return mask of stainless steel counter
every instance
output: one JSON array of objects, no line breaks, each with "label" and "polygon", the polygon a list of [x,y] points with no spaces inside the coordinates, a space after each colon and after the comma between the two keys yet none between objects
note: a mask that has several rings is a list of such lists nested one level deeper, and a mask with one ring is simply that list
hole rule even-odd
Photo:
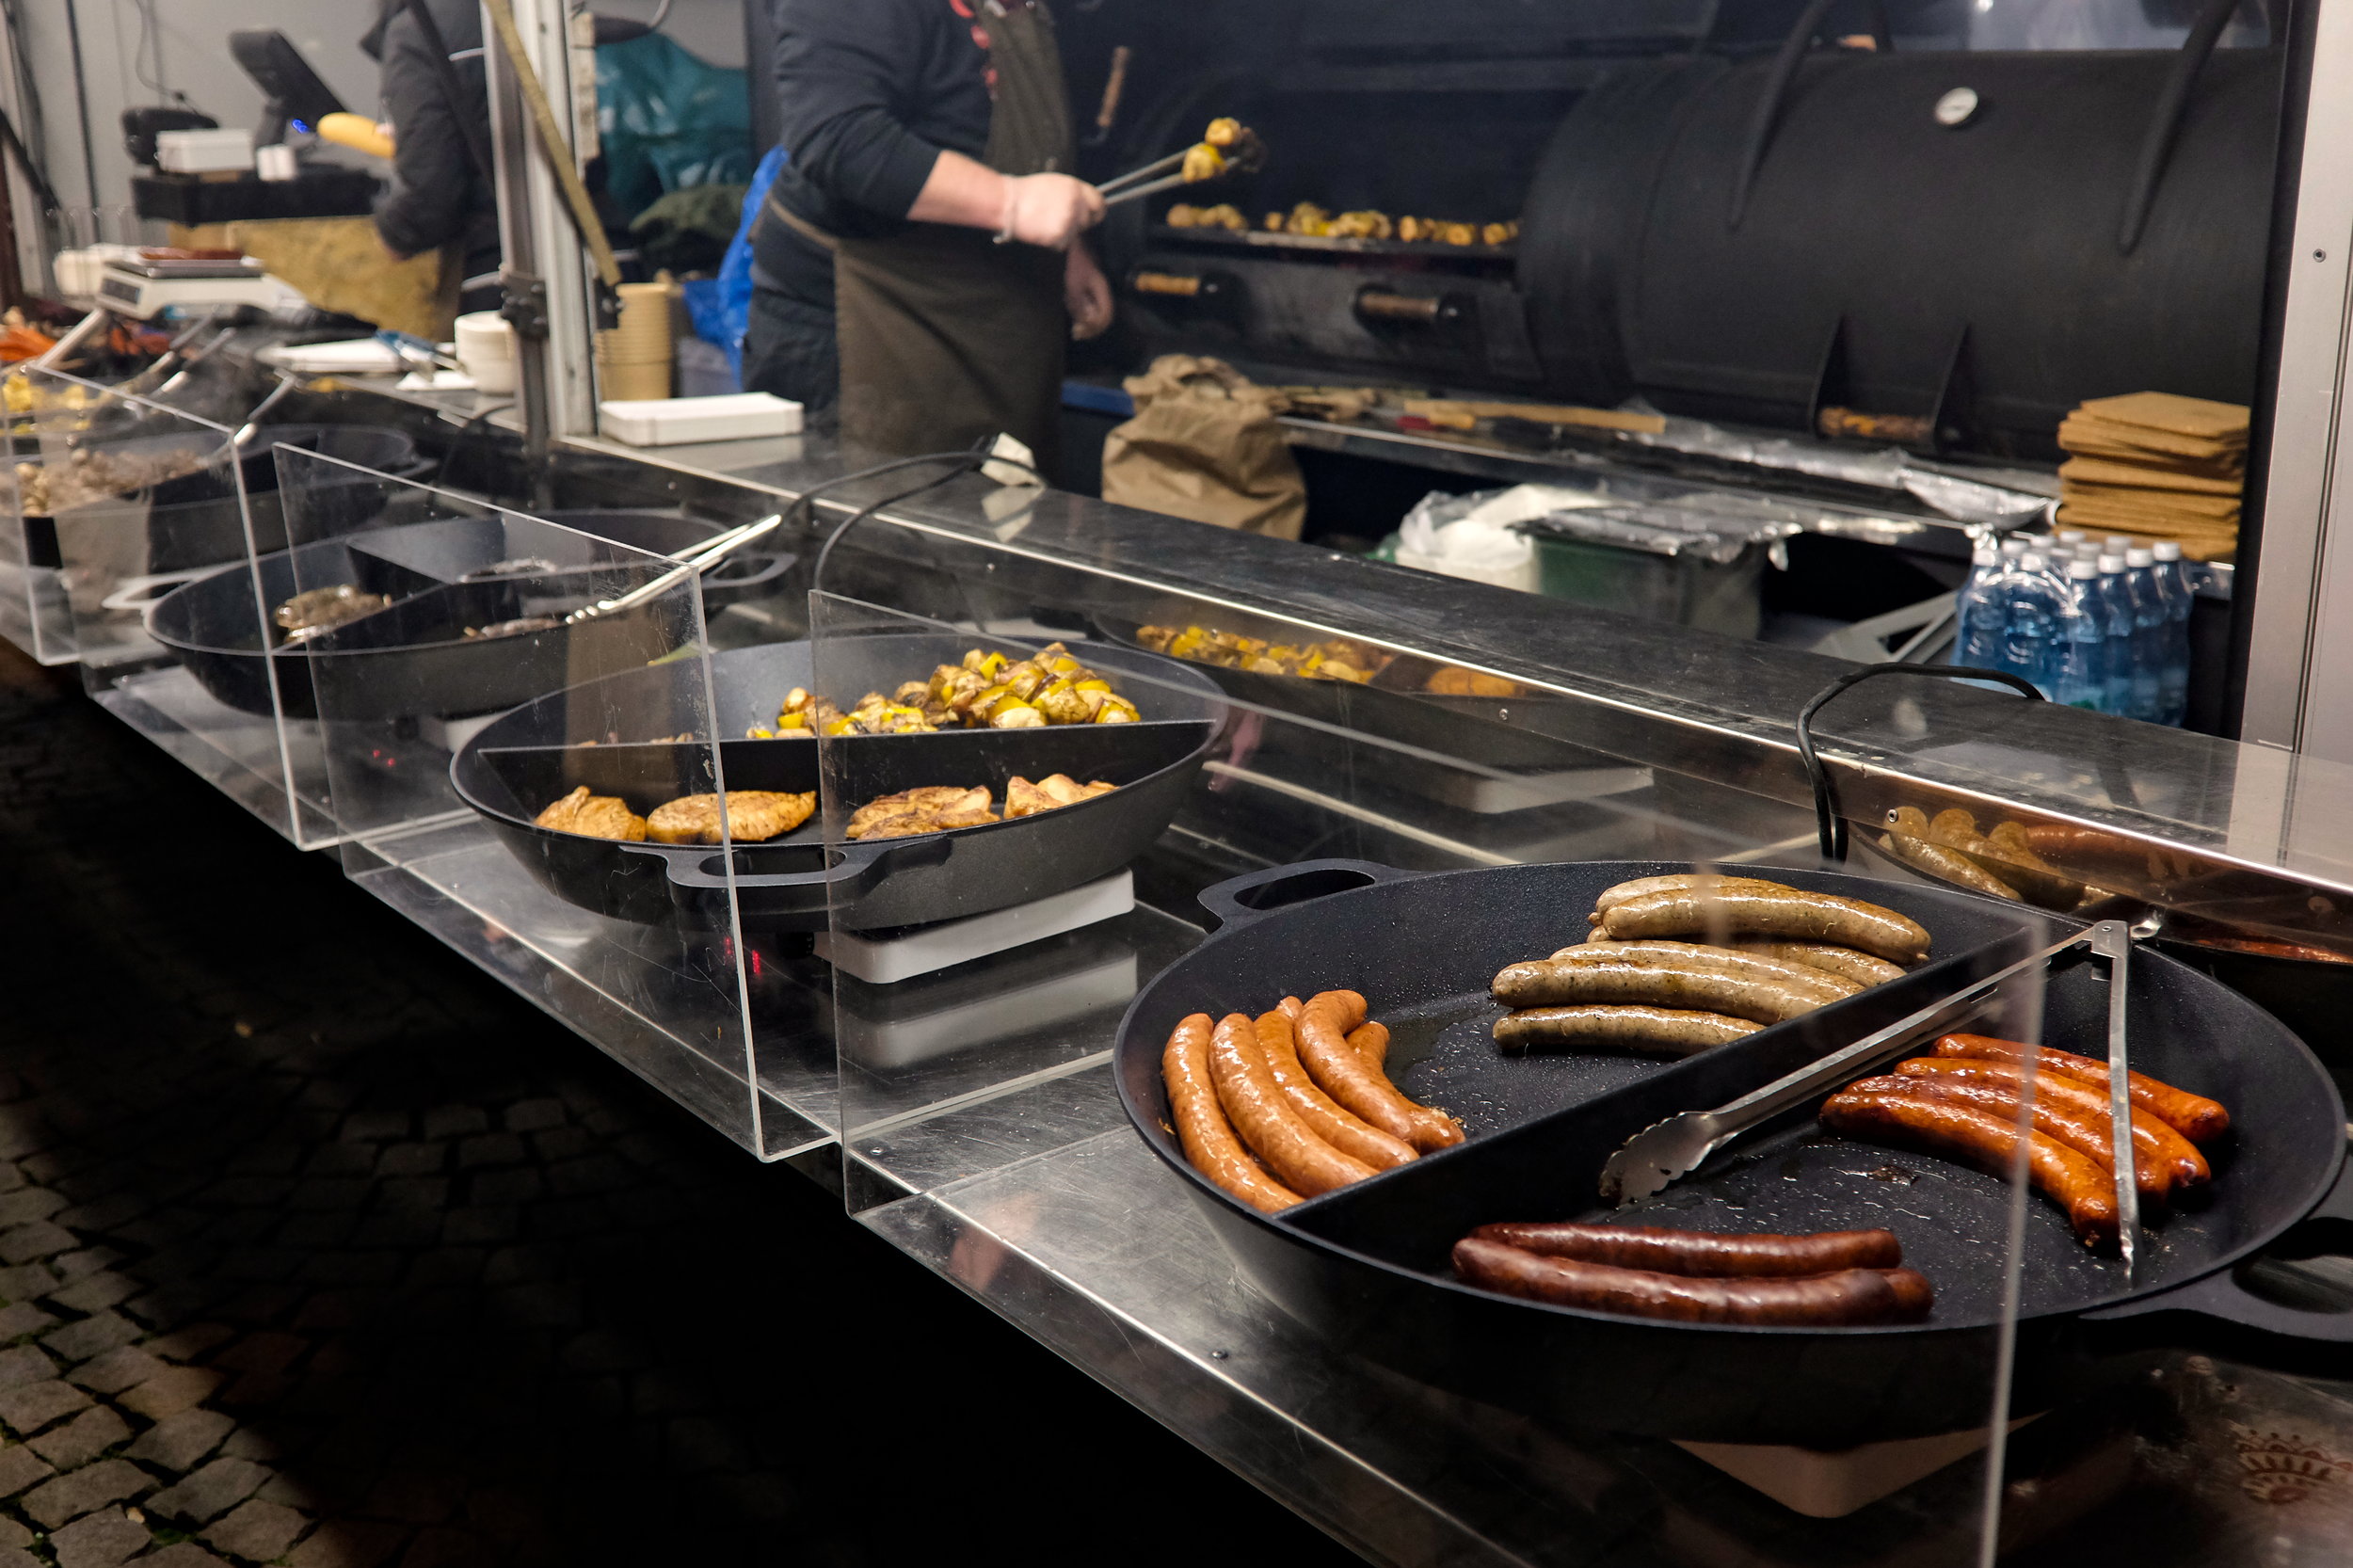
[{"label": "stainless steel counter", "polygon": [[[1409,693],[1386,694],[1405,733],[1377,735],[1334,720],[1249,712],[1251,750],[1222,755],[1136,872],[1139,906],[1112,921],[893,987],[839,978],[793,940],[754,937],[741,1050],[666,1014],[659,941],[559,902],[469,814],[406,824],[395,845],[342,845],[352,878],[755,1154],[839,1180],[858,1219],[1369,1559],[1401,1564],[1879,1563],[1973,1555],[1978,1475],[1966,1460],[1840,1522],[1805,1522],[1673,1445],[1560,1431],[1436,1393],[1322,1346],[1244,1285],[1177,1183],[1128,1129],[1110,1081],[1109,1050],[1128,998],[1203,935],[1193,889],[1236,872],[1331,853],[1429,869],[1631,855],[1766,865],[1811,860],[1811,800],[1795,756],[1795,711],[1847,664],[1048,493],[1010,492],[970,478],[892,507],[840,544],[824,587],[865,606],[981,639],[1025,640],[1158,617],[1240,617],[1495,674],[1525,687],[1481,720],[1532,748],[1510,764],[1450,752],[1443,729],[1412,733],[1415,715],[1447,711]],[[2097,826],[2194,865],[2139,888],[2192,909],[2261,895],[2287,904],[2353,893],[2353,774],[2263,751],[1940,682],[1891,678],[1842,699],[1821,729],[1843,810],[1863,832],[1890,806],[1957,804],[2035,822]],[[846,471],[842,455],[817,438],[646,454],[598,441],[568,442],[549,478],[559,500],[660,501],[720,517],[756,517]],[[2054,1537],[2086,1508],[2113,1503],[2131,1478],[2105,1459],[2132,1421],[2075,1415],[2021,1451],[2006,1518],[2006,1536]],[[115,707],[174,753],[215,722],[168,671],[115,685]],[[807,635],[810,606],[787,593],[712,616],[708,643],[721,648]],[[248,727],[187,750],[222,789],[248,789],[227,757],[265,785],[267,754]],[[819,503],[820,531],[890,489],[867,481]],[[443,429],[474,410],[404,394],[407,415]],[[321,401],[387,419],[376,393],[343,392]]]}]

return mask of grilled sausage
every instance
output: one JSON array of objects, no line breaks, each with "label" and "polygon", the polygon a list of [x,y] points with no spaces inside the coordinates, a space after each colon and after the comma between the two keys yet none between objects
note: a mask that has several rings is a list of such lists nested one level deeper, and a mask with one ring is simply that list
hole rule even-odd
[{"label": "grilled sausage", "polygon": [[[2133,1103],[2169,1125],[2193,1143],[2209,1142],[2228,1130],[2231,1119],[2227,1109],[2217,1102],[2128,1069],[2129,1093]],[[1937,1055],[1947,1057],[1968,1056],[2009,1061],[2023,1061],[2027,1048],[2021,1043],[1975,1034],[1954,1034],[1942,1037],[1937,1043]],[[2041,1047],[2039,1060],[2043,1070],[2097,1086],[2105,1093],[2108,1084],[2108,1064],[2104,1061]]]},{"label": "grilled sausage", "polygon": [[1664,891],[1631,899],[1612,908],[1603,921],[1612,937],[1623,940],[1684,936],[1705,933],[1825,943],[1857,949],[1892,962],[1908,965],[1926,956],[1931,940],[1927,930],[1894,910],[1836,895],[1786,888],[1769,894],[1733,890],[1703,898],[1692,892]]},{"label": "grilled sausage", "polygon": [[1690,889],[1791,891],[1787,885],[1756,878],[1698,872],[1667,874],[1630,880],[1607,888],[1595,900],[1594,912],[1605,917],[1616,905],[1631,899],[1663,891],[1686,891]]},{"label": "grilled sausage", "polygon": [[1305,1002],[1297,996],[1286,996],[1278,1004],[1278,1010],[1282,1012],[1295,1023],[1305,1009]]},{"label": "grilled sausage", "polygon": [[1866,988],[1899,978],[1906,972],[1901,967],[1852,949],[1818,943],[1743,941],[1737,944],[1737,950],[1818,968],[1840,976]]},{"label": "grilled sausage", "polygon": [[1392,1168],[1418,1158],[1411,1145],[1362,1121],[1318,1089],[1297,1055],[1293,1021],[1279,1009],[1260,1016],[1254,1026],[1258,1044],[1278,1086],[1308,1128],[1332,1147],[1375,1169]]},{"label": "grilled sausage", "polygon": [[1904,833],[1891,832],[1881,837],[1880,845],[1889,856],[1939,880],[1962,888],[2011,902],[2025,902],[2018,890],[1957,851]]},{"label": "grilled sausage", "polygon": [[1957,808],[1942,811],[1929,824],[1928,840],[1964,856],[1985,872],[2018,890],[2025,899],[2047,909],[2073,909],[2083,898],[2083,884],[2066,877],[2034,853],[2022,832],[1998,838],[1979,835],[1973,815]]},{"label": "grilled sausage", "polygon": [[[1897,1073],[1848,1085],[1856,1092],[1929,1093],[1934,1096],[1974,1106],[2016,1124],[2024,1095],[2017,1085],[1988,1080],[1981,1075],[1933,1074],[1923,1076]],[[2050,1095],[2048,1080],[2038,1083],[2033,1109],[2034,1128],[2115,1172],[2113,1140],[2104,1108],[2099,1114],[2069,1098]],[[2163,1204],[2172,1190],[2175,1173],[2168,1161],[2144,1156],[2137,1138],[2135,1143],[2135,1182],[2144,1203]]]},{"label": "grilled sausage", "polygon": [[1561,949],[1549,956],[1558,961],[1591,962],[1615,955],[1642,954],[1699,965],[1742,978],[1788,983],[1800,989],[1824,993],[1826,1001],[1856,994],[1866,987],[1860,982],[1805,964],[1737,948],[1688,942],[1658,940],[1624,941],[1596,936],[1584,943]]},{"label": "grilled sausage", "polygon": [[1219,1100],[1241,1139],[1285,1186],[1307,1197],[1371,1176],[1373,1168],[1338,1151],[1321,1138],[1289,1105],[1261,1050],[1252,1018],[1233,1013],[1216,1023],[1209,1054]]},{"label": "grilled sausage", "polygon": [[1347,1033],[1364,1020],[1365,999],[1351,990],[1320,993],[1309,1000],[1297,1027],[1301,1056],[1318,1085],[1348,1110],[1374,1127],[1426,1152],[1463,1141],[1461,1128],[1441,1111],[1418,1105],[1395,1089],[1382,1070],[1373,1066],[1348,1042]]},{"label": "grilled sausage", "polygon": [[1883,1229],[1797,1235],[1719,1234],[1657,1227],[1565,1223],[1543,1224],[1482,1224],[1471,1233],[1472,1238],[1497,1242],[1540,1255],[1662,1273],[1699,1276],[1784,1277],[1823,1274],[1849,1269],[1893,1269],[1902,1264],[1901,1246],[1894,1233]]},{"label": "grilled sausage", "polygon": [[1492,1032],[1499,1048],[1515,1052],[1561,1048],[1689,1056],[1757,1032],[1761,1024],[1704,1011],[1641,1005],[1574,1005],[1526,1009],[1498,1019]]},{"label": "grilled sausage", "polygon": [[[1912,1147],[2003,1176],[2010,1174],[2020,1134],[2015,1123],[1977,1109],[1926,1094],[1863,1093],[1849,1089],[1828,1099],[1819,1114],[1822,1125],[1835,1132],[1867,1142]],[[2111,1171],[2037,1129],[2026,1134],[2029,1181],[2064,1208],[2077,1236],[2089,1247],[2116,1238],[2120,1227]]]},{"label": "grilled sausage", "polygon": [[1348,1044],[1376,1071],[1385,1071],[1390,1037],[1388,1029],[1378,1021],[1369,1020],[1346,1035]]},{"label": "grilled sausage", "polygon": [[1457,1274],[1469,1284],[1505,1294],[1572,1307],[1682,1321],[1754,1325],[1849,1325],[1913,1320],[1927,1315],[1933,1295],[1928,1281],[1913,1270],[1854,1270],[1794,1278],[1699,1278],[1544,1256],[1472,1236],[1456,1242],[1452,1256]]},{"label": "grilled sausage", "polygon": [[[2130,1109],[2137,1167],[2167,1170],[2171,1191],[2185,1192],[2204,1187],[2211,1180],[2211,1169],[2201,1154],[2170,1125],[2136,1105]],[[2018,1092],[2025,1080],[2024,1064],[1989,1058],[1912,1058],[1897,1064],[1897,1076],[1949,1079],[1954,1081],[1993,1084]],[[2112,1114],[2106,1091],[2045,1069],[2036,1075],[2035,1098],[2066,1106],[2105,1128]]]},{"label": "grilled sausage", "polygon": [[1744,978],[1715,965],[1654,954],[1623,954],[1606,950],[1593,960],[1545,959],[1506,966],[1492,981],[1492,995],[1506,1006],[1520,1009],[1586,1004],[1639,1004],[1717,1013],[1771,1024],[1802,1015],[1839,998],[1825,988],[1780,978]]},{"label": "grilled sausage", "polygon": [[1163,1074],[1179,1144],[1189,1162],[1222,1189],[1262,1212],[1273,1213],[1302,1202],[1300,1195],[1267,1176],[1237,1138],[1219,1102],[1209,1058],[1213,1025],[1207,1014],[1194,1014],[1180,1021],[1163,1050]]}]

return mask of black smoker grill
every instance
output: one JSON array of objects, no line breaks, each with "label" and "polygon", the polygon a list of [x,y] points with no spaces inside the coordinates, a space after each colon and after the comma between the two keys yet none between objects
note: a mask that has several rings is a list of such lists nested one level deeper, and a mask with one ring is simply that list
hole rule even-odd
[{"label": "black smoker grill", "polygon": [[[1800,41],[1855,33],[1871,8],[1801,17],[1780,44],[1695,43],[1696,7],[1626,4],[1538,8],[1489,0],[1442,8],[1311,7],[1287,44],[1166,92],[1138,116],[1108,170],[1184,145],[1212,114],[1234,113],[1261,132],[1272,152],[1265,171],[1115,209],[1107,239],[1115,280],[1147,352],[1195,351],[1299,367],[1305,376],[1421,381],[1608,406],[1640,393],[1669,412],[1804,429],[1826,406],[1934,419],[1943,445],[2047,456],[2058,419],[2083,398],[2147,389],[2252,403],[2282,69],[2281,49],[2215,49],[2210,28],[2178,50],[2052,53],[1883,52]],[[1481,222],[1518,218],[1520,241],[1499,248],[1318,239],[1264,232],[1263,218],[1298,201]],[[1176,201],[1234,203],[1255,225],[1248,234],[1166,226]]]}]

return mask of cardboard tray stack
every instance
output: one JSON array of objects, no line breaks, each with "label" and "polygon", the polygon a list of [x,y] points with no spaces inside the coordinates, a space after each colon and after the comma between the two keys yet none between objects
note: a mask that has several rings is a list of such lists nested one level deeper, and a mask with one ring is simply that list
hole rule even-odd
[{"label": "cardboard tray stack", "polygon": [[2071,413],[2059,427],[2058,443],[2073,456],[2058,469],[2063,487],[2058,522],[2091,532],[2119,533],[2177,540],[2188,558],[2204,561],[2229,555],[2236,549],[2250,412],[2246,407],[2159,392],[2142,392],[2087,401]]}]

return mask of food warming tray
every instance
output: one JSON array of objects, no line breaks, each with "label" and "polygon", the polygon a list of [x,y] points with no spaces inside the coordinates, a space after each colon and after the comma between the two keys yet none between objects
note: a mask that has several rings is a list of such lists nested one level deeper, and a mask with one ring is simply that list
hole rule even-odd
[{"label": "food warming tray", "polygon": [[[566,628],[488,640],[465,639],[462,631],[532,614],[575,609],[589,597],[580,579],[527,574],[462,581],[505,560],[528,554],[561,568],[585,568],[608,556],[594,541],[606,539],[649,554],[669,555],[712,537],[724,524],[650,511],[553,512],[546,518],[584,536],[509,529],[499,516],[458,518],[365,530],[264,555],[257,563],[265,610],[294,596],[298,587],[342,582],[392,598],[391,608],[348,623],[305,645],[277,648],[274,655],[280,698],[287,717],[316,717],[312,660],[364,664],[364,671],[338,680],[338,719],[469,714],[501,711],[563,685],[572,631]],[[147,611],[147,629],[216,698],[242,712],[274,712],[254,604],[252,573],[240,562],[174,588]],[[704,575],[704,604],[715,607],[762,591],[792,568],[795,555],[747,552]]]},{"label": "food warming tray", "polygon": [[[1267,737],[1268,744],[1289,749],[1328,749],[1356,735],[1369,738],[1392,757],[1401,749],[1443,762],[1511,773],[1550,773],[1581,768],[1625,768],[1623,760],[1571,745],[1529,727],[1528,718],[1549,708],[1565,709],[1565,700],[1541,693],[1501,697],[1433,694],[1419,687],[1441,664],[1417,656],[1401,653],[1371,682],[1362,683],[1257,672],[1202,662],[1178,661],[1202,671],[1236,701],[1301,718],[1321,732],[1287,725]],[[1220,629],[1275,641],[1318,640],[1297,626],[1223,610],[1214,617]],[[1097,614],[1090,618],[1105,637],[1140,649],[1138,622]],[[1159,624],[1187,625],[1200,621],[1204,613],[1178,600]]]},{"label": "food warming tray", "polygon": [[[1294,1317],[1337,1343],[1431,1383],[1561,1423],[1688,1439],[1828,1448],[1981,1427],[1989,1412],[2010,1191],[1999,1181],[1940,1160],[1849,1142],[1820,1131],[1809,1107],[1740,1141],[1691,1176],[1615,1218],[1709,1231],[1802,1232],[1886,1225],[1937,1289],[1933,1315],[1916,1325],[1826,1329],[1678,1323],[1584,1311],[1493,1295],[1455,1282],[1446,1261],[1452,1242],[1482,1222],[1609,1218],[1596,1195],[1601,1165],[1631,1135],[1676,1112],[1719,1106],[2025,955],[2047,930],[2073,928],[1978,896],[1825,872],[1770,872],[1792,886],[1865,897],[1917,919],[1934,936],[1933,960],[1902,979],[1679,1063],[1599,1056],[1502,1058],[1487,1040],[1492,973],[1581,938],[1596,895],[1617,882],[1689,867],[1618,861],[1525,866],[1417,875],[1361,862],[1327,861],[1253,873],[1202,893],[1222,928],[1142,991],[1120,1026],[1114,1066],[1122,1100],[1140,1133],[1177,1173],[1246,1273]],[[2146,952],[2132,966],[2130,1032],[2135,1067],[2226,1103],[2234,1131],[2207,1151],[2217,1173],[2205,1203],[2164,1216],[2144,1238],[2139,1279],[2079,1246],[2055,1206],[2029,1193],[2014,1409],[2044,1409],[2128,1335],[2127,1320],[2173,1311],[2304,1340],[2353,1341],[2353,1315],[2291,1311],[2247,1291],[2232,1269],[2307,1219],[2353,1219],[2344,1108],[2327,1071],[2288,1030],[2242,998],[2174,960]],[[1390,1064],[1405,1093],[1465,1117],[1466,1143],[1268,1218],[1231,1198],[1187,1165],[1169,1128],[1160,1054],[1176,1021],[1193,1012],[1263,1011],[1284,995],[1356,988],[1393,1032]],[[2105,986],[2097,965],[2055,971],[2046,995],[2045,1040],[2087,1055],[2105,1056]]]},{"label": "food warming tray", "polygon": [[[821,817],[776,840],[734,847],[737,911],[746,930],[825,929],[830,906],[844,929],[873,930],[936,922],[1018,905],[1104,877],[1132,860],[1167,828],[1222,727],[1227,707],[1199,672],[1147,653],[1082,642],[1072,652],[1105,674],[1148,677],[1122,687],[1142,713],[1141,723],[867,736],[824,748],[812,739],[733,739],[773,721],[782,698],[794,686],[813,688],[811,644],[800,641],[716,653],[709,663],[727,788],[803,792],[820,788],[820,750],[832,754],[826,796],[848,809],[885,793],[940,784],[988,784],[1000,799],[1012,775],[1110,780],[1119,789],[1054,811],[951,832],[826,845]],[[632,741],[699,730],[702,665],[687,662],[623,673],[530,702],[493,721],[453,759],[452,785],[544,886],[573,904],[619,920],[707,928],[726,923],[726,864],[716,847],[623,843],[539,828],[532,818],[578,785],[622,797],[641,816],[669,798],[712,791],[709,745]],[[988,638],[892,632],[827,644],[827,680],[840,686],[840,702],[920,678]]]}]

